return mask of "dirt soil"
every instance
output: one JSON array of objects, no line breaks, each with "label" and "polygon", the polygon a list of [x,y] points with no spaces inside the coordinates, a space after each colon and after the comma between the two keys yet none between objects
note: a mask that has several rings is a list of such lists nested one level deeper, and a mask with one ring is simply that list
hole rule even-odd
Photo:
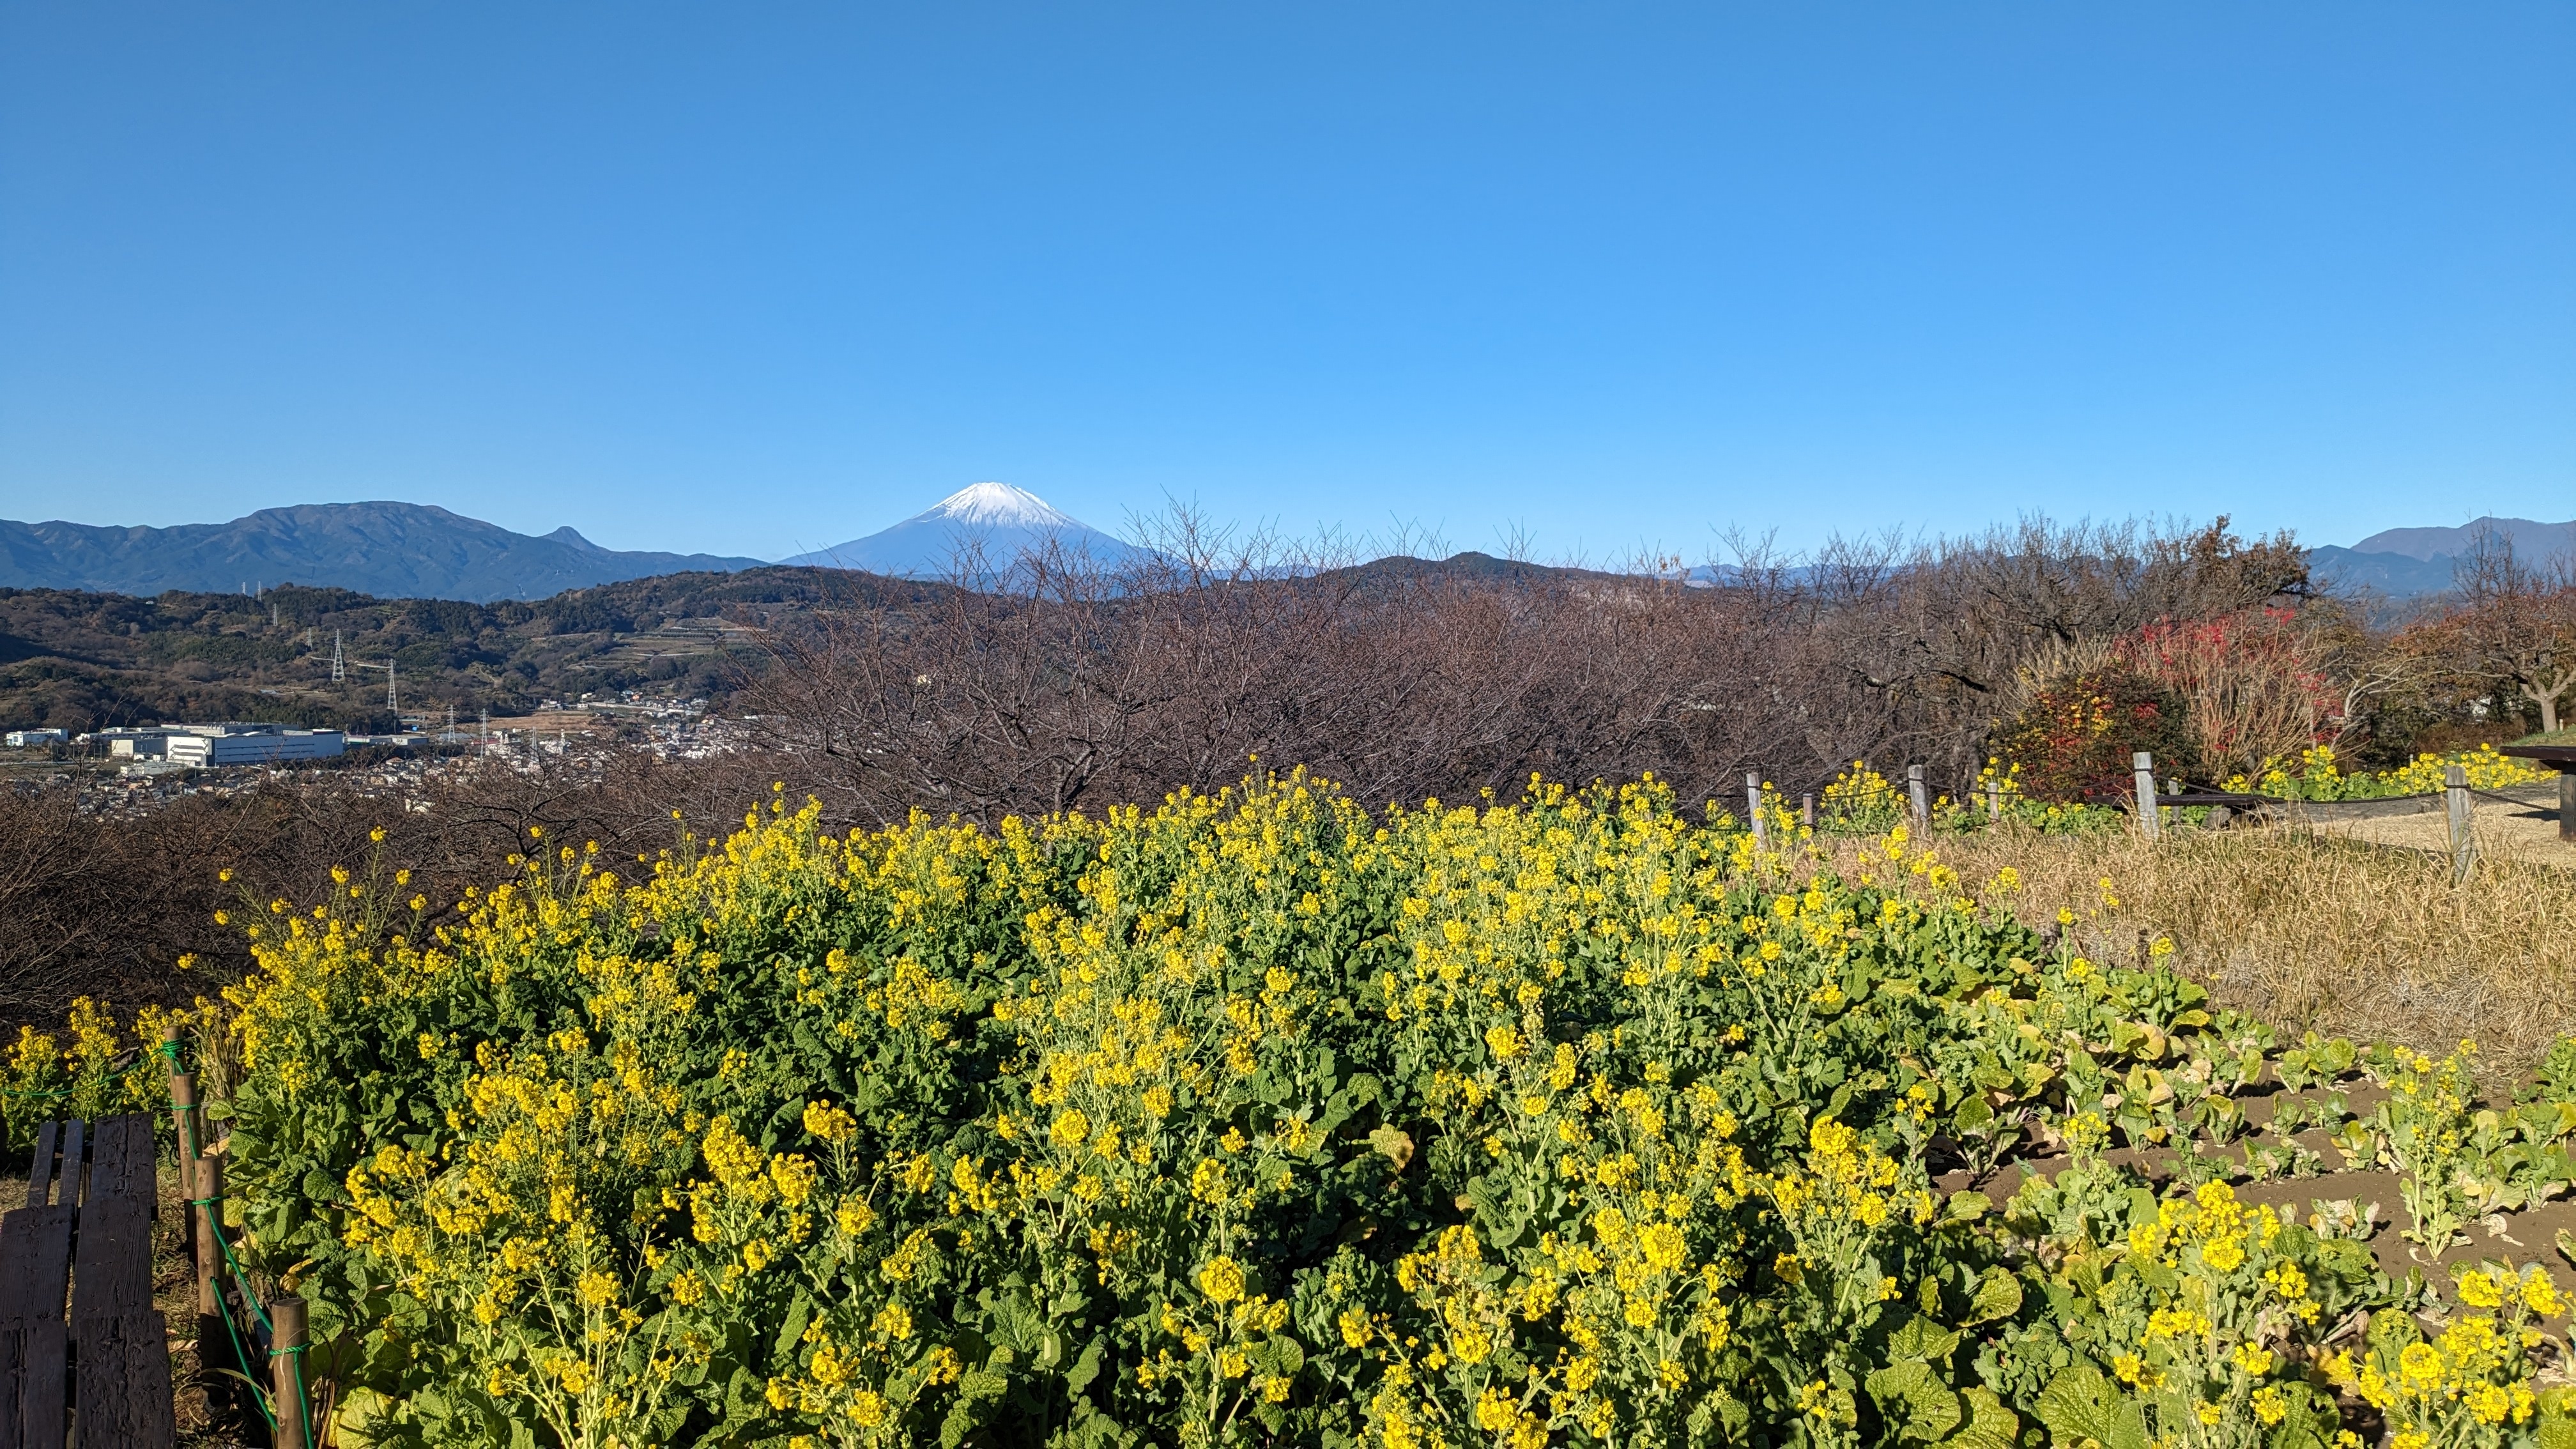
[{"label": "dirt soil", "polygon": [[[2545,801],[2508,804],[2491,797],[2472,797],[2472,841],[2479,852],[2576,869],[2576,845],[2559,838],[2560,815],[2553,795]],[[2312,821],[2313,829],[2373,843],[2445,854],[2449,851],[2447,816],[2442,810],[2430,809],[2420,812],[2341,821],[2321,815]]]},{"label": "dirt soil", "polygon": [[236,1382],[220,1371],[232,1361],[228,1343],[200,1355],[202,1335],[222,1336],[221,1321],[197,1317],[194,1264],[180,1230],[187,1194],[180,1189],[175,1161],[165,1159],[160,1163],[159,1204],[153,1231],[155,1305],[164,1316],[171,1347],[177,1442],[181,1449],[246,1449],[268,1443],[268,1432]]},{"label": "dirt soil", "polygon": [[[2404,1236],[2409,1223],[2396,1173],[2346,1162],[2325,1127],[2310,1126],[2284,1137],[2268,1130],[2277,1113],[2295,1103],[2303,1120],[2313,1120],[2317,1106],[2337,1097],[2345,1114],[2366,1117],[2386,1095],[2382,1089],[2358,1079],[2296,1093],[2274,1090],[2241,1097],[2249,1133],[2223,1149],[2196,1143],[2196,1153],[2229,1161],[2239,1179],[2267,1148],[2273,1161],[2251,1179],[2233,1182],[2240,1202],[2269,1205],[2307,1224],[2323,1214],[2347,1214],[2373,1226],[2366,1240],[2383,1270],[2399,1281],[2415,1271],[2447,1293],[2457,1267],[2491,1261],[2523,1265],[2541,1261],[2564,1283],[2576,1264],[2576,1200],[2557,1199],[2471,1221],[2464,1229],[2466,1239],[2430,1254]],[[2000,1206],[2032,1177],[2052,1178],[2069,1164],[2063,1155],[2008,1161],[1980,1180],[1958,1171],[1935,1180],[1944,1193],[1976,1188]],[[2178,1155],[2166,1149],[2121,1148],[2104,1153],[2105,1160],[2134,1167],[2159,1187],[2171,1183]],[[2570,1316],[2563,1314],[2546,1325],[2562,1335],[2569,1331]],[[2287,1172],[2272,1166],[2285,1156],[2292,1160]]]}]

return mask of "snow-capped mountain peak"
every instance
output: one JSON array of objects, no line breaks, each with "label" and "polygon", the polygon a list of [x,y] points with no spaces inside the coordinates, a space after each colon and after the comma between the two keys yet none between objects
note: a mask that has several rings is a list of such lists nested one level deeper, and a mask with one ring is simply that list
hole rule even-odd
[{"label": "snow-capped mountain peak", "polygon": [[1009,484],[989,481],[975,483],[948,496],[913,521],[947,520],[979,526],[1082,530],[1085,525],[1052,507],[1031,492]]},{"label": "snow-capped mountain peak", "polygon": [[926,511],[876,533],[826,549],[782,560],[789,564],[861,570],[894,576],[948,579],[962,575],[986,581],[1016,567],[1026,556],[1047,555],[1109,568],[1148,554],[1053,508],[1028,490],[989,480],[959,490]]}]

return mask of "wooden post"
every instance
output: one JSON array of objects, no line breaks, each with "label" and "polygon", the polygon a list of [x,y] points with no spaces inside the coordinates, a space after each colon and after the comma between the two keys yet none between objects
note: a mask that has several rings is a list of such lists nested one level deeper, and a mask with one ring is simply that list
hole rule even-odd
[{"label": "wooden post", "polygon": [[162,1034],[163,1055],[169,1071],[169,1096],[174,1124],[174,1155],[183,1203],[179,1216],[182,1255],[193,1256],[195,1237],[195,1212],[183,1204],[191,1193],[189,1166],[200,1149],[198,1116],[193,1073],[187,1070],[183,1059],[184,1033],[175,1023],[164,1027]]},{"label": "wooden post", "polygon": [[302,1377],[302,1351],[306,1342],[307,1318],[306,1304],[297,1296],[285,1296],[271,1300],[267,1306],[274,1335],[269,1357],[272,1381],[271,1400],[276,1416],[273,1449],[307,1449],[308,1400]]},{"label": "wooden post", "polygon": [[2449,834],[2455,884],[2465,880],[2469,872],[2473,857],[2471,798],[2463,766],[2454,764],[2446,767],[2445,776]]},{"label": "wooden post", "polygon": [[1811,793],[1804,793],[1801,797],[1801,821],[1804,828],[1812,833],[1815,825],[1815,796]]},{"label": "wooden post", "polygon": [[1990,778],[1987,783],[1987,792],[1990,822],[2000,822],[2003,812],[2002,805],[2001,784],[1999,779]]},{"label": "wooden post", "polygon": [[171,1110],[176,1131],[176,1157],[182,1202],[180,1224],[183,1253],[193,1256],[197,1232],[198,1210],[185,1204],[187,1199],[196,1195],[192,1179],[192,1165],[199,1153],[197,1117],[198,1113],[192,1073],[180,1072],[169,1078]]},{"label": "wooden post", "polygon": [[1759,772],[1747,771],[1744,778],[1748,805],[1748,815],[1756,844],[1768,844],[1768,830],[1762,806],[1762,793]]},{"label": "wooden post", "polygon": [[1926,767],[1919,763],[1908,766],[1908,785],[1909,805],[1914,827],[1918,833],[1928,831],[1930,817]]},{"label": "wooden post", "polygon": [[2138,817],[2144,834],[2152,840],[2160,836],[2160,807],[2157,802],[2158,793],[2155,780],[2152,753],[2141,751],[2133,754],[2133,770]]},{"label": "wooden post", "polygon": [[225,1312],[218,1290],[218,1278],[222,1269],[221,1208],[223,1193],[223,1171],[220,1159],[200,1156],[194,1163],[191,1212],[209,1215],[201,1219],[195,1254],[197,1274],[197,1309],[201,1319],[213,1319]]},{"label": "wooden post", "polygon": [[2558,779],[2559,836],[2564,841],[2576,844],[2576,764],[2561,769]]}]

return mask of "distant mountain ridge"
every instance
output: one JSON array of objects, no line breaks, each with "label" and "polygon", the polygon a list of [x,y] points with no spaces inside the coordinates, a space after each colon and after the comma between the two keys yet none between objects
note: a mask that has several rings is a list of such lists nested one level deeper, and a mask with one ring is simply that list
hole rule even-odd
[{"label": "distant mountain ridge", "polygon": [[808,566],[860,570],[892,577],[935,579],[1006,572],[1025,555],[1058,552],[1083,559],[1093,566],[1116,568],[1148,553],[1063,513],[1027,490],[999,482],[979,482],[950,495],[930,509],[880,531],[828,548],[783,559],[783,566]]},{"label": "distant mountain ridge", "polygon": [[[602,549],[570,525],[533,537],[428,505],[381,501],[271,508],[225,523],[156,528],[0,521],[0,587],[69,589],[146,596],[169,591],[234,592],[247,585],[295,584],[346,589],[383,598],[440,598],[476,602],[544,598],[564,591],[684,572],[734,572],[766,566],[755,558]],[[930,509],[873,534],[781,561],[783,565],[857,570],[898,579],[992,581],[1029,553],[1061,553],[1110,570],[1156,556],[1052,507],[1025,488],[984,481],[952,493]],[[2487,516],[2458,527],[2390,528],[2347,546],[2317,545],[2308,556],[2319,581],[2401,599],[2440,593],[2452,586],[2454,564],[2483,530],[2511,538],[2517,553],[2535,562],[2576,550],[2576,524]],[[1731,569],[1693,569],[1695,584],[1731,582]]]},{"label": "distant mountain ridge", "polygon": [[2340,546],[2326,545],[2309,549],[2311,575],[2320,582],[2346,589],[2364,589],[2393,598],[2412,598],[2442,592],[2453,584],[2453,560],[2446,555],[2423,561],[2400,553],[2365,552]]},{"label": "distant mountain ridge", "polygon": [[0,520],[0,586],[89,590],[143,596],[169,591],[232,592],[246,585],[291,583],[348,589],[380,597],[444,598],[476,602],[547,597],[570,589],[688,571],[730,572],[763,566],[759,559],[599,548],[568,525],[540,538],[426,505],[380,501],[269,508],[226,523],[167,527],[105,527],[54,521],[31,523]]},{"label": "distant mountain ridge", "polygon": [[2485,516],[2458,527],[2418,527],[2389,529],[2362,539],[2350,548],[2356,554],[2377,553],[2399,555],[2423,561],[2462,557],[2481,534],[2493,534],[2509,540],[2518,555],[2536,561],[2576,548],[2576,520],[2562,523],[2546,523],[2526,519]]},{"label": "distant mountain ridge", "polygon": [[2538,564],[2560,556],[2576,557],[2576,521],[2548,523],[2525,519],[2486,516],[2457,527],[2413,527],[2382,530],[2349,547],[2326,545],[2310,549],[2311,568],[2319,579],[2342,586],[2363,588],[2395,598],[2419,597],[2451,589],[2456,561],[2467,553],[2481,535],[2490,534],[2510,541],[2518,558]]}]

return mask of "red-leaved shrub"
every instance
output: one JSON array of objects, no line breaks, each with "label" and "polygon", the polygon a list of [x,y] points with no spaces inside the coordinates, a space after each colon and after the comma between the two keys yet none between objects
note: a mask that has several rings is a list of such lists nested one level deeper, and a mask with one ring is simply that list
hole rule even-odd
[{"label": "red-leaved shrub", "polygon": [[2160,775],[2190,772],[2199,768],[2186,703],[2173,689],[2129,667],[2117,664],[2087,671],[2041,686],[2001,734],[2001,753],[2007,762],[2020,767],[2023,790],[2041,800],[2103,803],[2126,797],[2133,788],[2132,758],[2136,751],[2152,751]]}]

